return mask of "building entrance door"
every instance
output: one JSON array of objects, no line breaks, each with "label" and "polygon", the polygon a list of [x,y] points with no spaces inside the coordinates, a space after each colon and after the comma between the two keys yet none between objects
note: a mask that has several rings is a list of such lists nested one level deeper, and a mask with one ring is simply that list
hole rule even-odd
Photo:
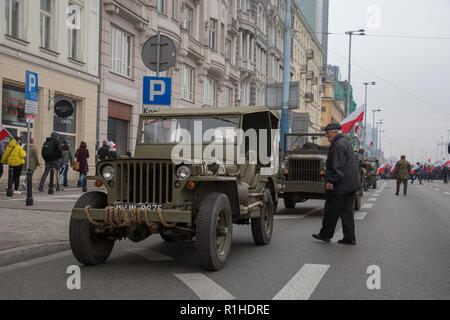
[{"label": "building entrance door", "polygon": [[129,121],[122,120],[109,117],[108,120],[108,132],[107,139],[114,142],[117,147],[117,152],[118,156],[122,155],[126,155],[128,148],[128,133]]}]

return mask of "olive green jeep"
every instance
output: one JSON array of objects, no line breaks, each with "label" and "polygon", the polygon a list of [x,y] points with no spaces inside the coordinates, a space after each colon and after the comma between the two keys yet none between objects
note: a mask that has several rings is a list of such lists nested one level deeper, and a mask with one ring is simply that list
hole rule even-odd
[{"label": "olive green jeep", "polygon": [[[87,265],[95,265],[105,262],[112,250],[116,240],[129,239],[136,243],[154,234],[160,234],[165,241],[179,240],[194,243],[201,265],[207,270],[218,270],[223,268],[231,249],[233,224],[250,225],[254,241],[258,246],[270,244],[273,228],[273,216],[277,206],[278,194],[276,179],[278,168],[271,170],[271,164],[262,163],[259,153],[255,153],[251,146],[266,144],[270,158],[278,164],[278,137],[279,115],[264,107],[236,107],[226,108],[176,109],[140,116],[135,153],[133,158],[123,158],[98,162],[95,176],[87,178],[95,181],[95,185],[101,189],[83,194],[73,208],[70,223],[70,245],[76,260]],[[245,132],[257,132],[256,140],[252,141],[249,136],[244,136],[243,140],[232,134],[233,130]],[[268,130],[266,135],[260,134],[263,129]],[[210,133],[215,132],[213,140]]]}]

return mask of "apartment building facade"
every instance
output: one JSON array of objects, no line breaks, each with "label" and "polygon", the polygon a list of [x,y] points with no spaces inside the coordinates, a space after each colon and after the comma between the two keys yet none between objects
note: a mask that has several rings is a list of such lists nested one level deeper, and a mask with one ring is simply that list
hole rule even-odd
[{"label": "apartment building facade", "polygon": [[[25,102],[25,75],[27,70],[38,74],[38,113],[31,127],[31,136],[34,140],[39,154],[44,140],[53,132],[57,132],[61,139],[66,140],[74,151],[81,141],[85,141],[91,151],[95,151],[98,89],[100,81],[98,71],[99,21],[100,0],[46,0],[36,1],[14,0],[0,0],[0,83],[0,94],[2,98],[1,123],[11,134],[23,137],[22,141],[26,142],[27,125],[24,106]],[[56,109],[68,107],[72,109],[71,113],[62,114]],[[43,159],[34,177],[38,179],[43,168]],[[94,157],[90,157],[89,164],[92,170],[94,165]],[[71,178],[76,177],[75,172],[70,171]]]},{"label": "apartment building facade", "polygon": [[101,36],[101,79],[99,125],[99,142],[105,139],[114,140],[120,154],[134,151],[139,114],[143,113],[142,97],[143,77],[156,75],[146,68],[141,59],[141,49],[146,40],[159,32],[173,40],[177,48],[177,58],[175,66],[160,75],[172,78],[172,97],[171,108],[190,108],[206,106],[235,106],[238,99],[240,75],[236,57],[239,35],[237,16],[238,4],[236,0],[104,0],[102,3]]},{"label": "apartment building facade", "polygon": [[291,52],[291,63],[293,70],[291,77],[291,81],[300,81],[299,96],[300,97],[299,108],[292,112],[308,113],[310,121],[308,130],[312,133],[321,131],[322,123],[321,112],[322,102],[321,104],[322,95],[325,89],[324,84],[326,69],[323,65],[324,50],[300,9],[294,1],[293,18],[293,25]]}]

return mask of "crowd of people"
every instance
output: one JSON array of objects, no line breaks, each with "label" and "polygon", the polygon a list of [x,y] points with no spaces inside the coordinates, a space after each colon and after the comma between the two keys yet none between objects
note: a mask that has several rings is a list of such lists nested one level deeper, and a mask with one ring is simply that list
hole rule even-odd
[{"label": "crowd of people", "polygon": [[[89,170],[88,160],[90,156],[86,142],[82,141],[74,154],[71,150],[70,144],[61,136],[54,132],[46,139],[41,150],[41,155],[45,165],[38,187],[39,192],[44,191],[44,186],[51,170],[55,170],[56,174],[58,180],[54,183],[59,183],[63,186],[68,187],[68,175],[70,167],[79,173],[79,177],[77,187],[84,187],[86,183],[86,176]],[[19,192],[21,175],[26,172],[27,164],[26,165],[28,145],[22,143],[21,138],[17,136],[11,138],[7,146],[2,142],[0,142],[0,179],[4,173],[3,164],[13,169],[13,195],[21,195],[21,190]],[[117,152],[117,147],[114,142],[105,140],[102,146],[97,153],[97,160],[103,160],[114,159],[118,157]],[[30,139],[28,162],[28,168],[31,172],[31,177],[40,165],[40,161],[34,139]],[[22,184],[22,188],[26,190],[26,177]]]}]

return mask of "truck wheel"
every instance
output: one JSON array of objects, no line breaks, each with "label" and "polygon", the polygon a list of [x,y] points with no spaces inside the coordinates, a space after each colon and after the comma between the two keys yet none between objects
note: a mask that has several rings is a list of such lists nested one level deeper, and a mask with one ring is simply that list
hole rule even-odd
[{"label": "truck wheel", "polygon": [[253,218],[251,221],[251,226],[252,234],[254,241],[257,245],[268,245],[271,240],[273,229],[274,210],[272,197],[270,191],[266,190],[265,194],[266,200],[263,207],[261,207],[260,214],[260,218]]},{"label": "truck wheel", "polygon": [[160,235],[163,240],[167,242],[173,242],[175,239],[171,236],[164,232],[164,230],[161,230]]},{"label": "truck wheel", "polygon": [[361,207],[361,195],[357,193],[356,192],[354,203],[354,210],[359,211]]},{"label": "truck wheel", "polygon": [[[85,265],[96,265],[105,262],[110,255],[114,246],[114,241],[106,239],[103,235],[95,233],[95,227],[86,219],[77,219],[71,218],[69,226],[69,237],[71,249],[75,258],[81,263]],[[100,192],[89,192],[82,195],[75,204],[74,208],[84,208],[88,205],[95,209],[100,209],[107,206],[107,194]]]},{"label": "truck wheel", "polygon": [[231,249],[233,223],[231,206],[228,197],[222,193],[208,193],[201,202],[197,219],[196,233],[197,237],[196,242],[196,250],[203,268],[210,271],[216,271],[223,268]]},{"label": "truck wheel", "polygon": [[296,202],[293,196],[289,195],[286,195],[284,198],[284,204],[285,208],[290,209],[291,209],[295,208],[296,204]]}]

